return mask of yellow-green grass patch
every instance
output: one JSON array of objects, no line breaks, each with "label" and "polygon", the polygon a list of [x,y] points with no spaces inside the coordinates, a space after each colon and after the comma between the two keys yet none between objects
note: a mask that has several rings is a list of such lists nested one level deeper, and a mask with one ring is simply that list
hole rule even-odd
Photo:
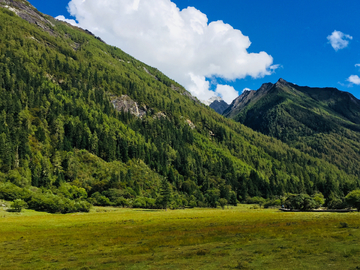
[{"label": "yellow-green grass patch", "polygon": [[0,206],[0,269],[325,269],[355,269],[360,266],[360,213],[286,213],[271,209],[251,209],[247,204],[224,209],[218,209],[154,210],[112,208],[94,207],[90,213],[60,215],[52,215],[26,210],[19,214],[6,212]]}]

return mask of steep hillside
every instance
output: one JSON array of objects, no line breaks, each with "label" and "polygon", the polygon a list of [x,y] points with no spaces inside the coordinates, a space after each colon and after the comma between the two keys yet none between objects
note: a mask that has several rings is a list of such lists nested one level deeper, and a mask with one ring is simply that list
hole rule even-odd
[{"label": "steep hillside", "polygon": [[303,151],[331,162],[349,173],[360,175],[360,101],[349,93],[340,91],[334,88],[318,88],[302,87],[292,84],[281,79],[275,84],[264,84],[259,90],[245,92],[232,103],[224,115],[242,123],[262,133],[279,139]]},{"label": "steep hillside", "polygon": [[84,211],[88,209],[88,204],[148,207],[216,206],[221,198],[233,204],[250,196],[270,197],[288,192],[306,192],[311,194],[319,190],[329,197],[332,193],[340,197],[359,186],[359,179],[327,162],[304,153],[276,140],[253,131],[247,127],[225,118],[201,103],[182,87],[156,69],[138,61],[119,49],[108,45],[90,33],[41,14],[25,1],[1,0],[0,7],[0,135],[0,198],[10,199],[22,198],[34,209],[58,212]]}]

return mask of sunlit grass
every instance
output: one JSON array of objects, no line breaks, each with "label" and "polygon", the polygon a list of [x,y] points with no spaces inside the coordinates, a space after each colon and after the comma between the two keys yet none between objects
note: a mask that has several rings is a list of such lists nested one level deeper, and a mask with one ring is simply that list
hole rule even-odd
[{"label": "sunlit grass", "polygon": [[[360,264],[360,247],[358,243],[360,238],[360,215],[356,213],[285,213],[272,209],[252,209],[247,205],[224,209],[192,209],[169,211],[94,207],[90,213],[83,214],[53,215],[28,211],[18,214],[5,212],[0,206],[0,269],[325,269],[356,269]],[[348,227],[343,227],[340,223],[346,223]]]}]

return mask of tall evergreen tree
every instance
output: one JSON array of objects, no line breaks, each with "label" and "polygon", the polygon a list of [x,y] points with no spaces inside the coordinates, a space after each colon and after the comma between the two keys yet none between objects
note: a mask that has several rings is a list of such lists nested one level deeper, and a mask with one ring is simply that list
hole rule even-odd
[{"label": "tall evergreen tree", "polygon": [[172,194],[170,186],[166,178],[163,178],[161,184],[160,191],[161,201],[160,201],[162,206],[166,211],[171,201],[171,196]]}]

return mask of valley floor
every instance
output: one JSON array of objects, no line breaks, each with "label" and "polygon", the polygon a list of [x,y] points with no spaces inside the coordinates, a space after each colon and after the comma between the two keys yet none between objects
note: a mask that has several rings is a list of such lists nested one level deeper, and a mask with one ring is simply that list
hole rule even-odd
[{"label": "valley floor", "polygon": [[241,205],[224,209],[217,209],[155,210],[94,207],[90,213],[82,214],[48,214],[26,210],[19,214],[7,212],[0,206],[0,269],[182,269],[355,269],[360,269],[360,213],[288,213],[273,209],[251,209],[251,205]]}]

